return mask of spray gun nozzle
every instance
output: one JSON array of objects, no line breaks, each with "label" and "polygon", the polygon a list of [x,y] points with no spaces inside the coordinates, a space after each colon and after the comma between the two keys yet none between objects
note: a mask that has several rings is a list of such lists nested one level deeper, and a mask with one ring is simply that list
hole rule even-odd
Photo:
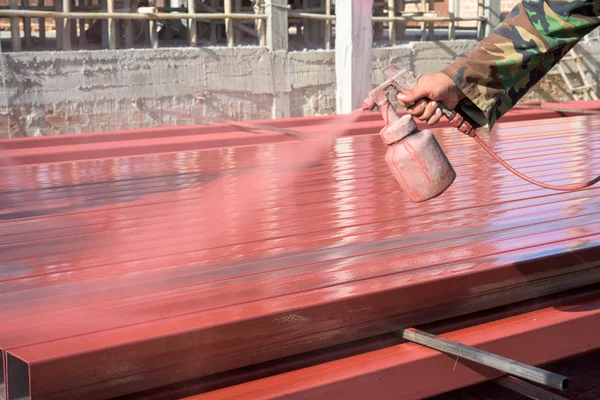
[{"label": "spray gun nozzle", "polygon": [[361,107],[363,111],[369,111],[373,110],[376,106],[376,104],[374,100],[370,97],[367,97],[363,102]]}]

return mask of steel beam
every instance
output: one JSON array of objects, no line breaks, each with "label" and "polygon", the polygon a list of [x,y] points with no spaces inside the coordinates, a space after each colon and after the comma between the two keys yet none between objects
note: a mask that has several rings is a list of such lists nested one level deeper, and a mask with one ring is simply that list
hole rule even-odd
[{"label": "steel beam", "polygon": [[[331,397],[348,399],[381,398],[421,399],[490,380],[502,376],[501,372],[412,343],[406,343],[258,380],[186,398],[188,400],[234,399],[238,400],[259,398],[300,400]],[[541,365],[600,348],[600,339],[596,333],[600,322],[600,292],[596,291],[595,295],[569,301],[559,307],[551,307],[447,333],[443,337],[517,359],[530,364]]]}]

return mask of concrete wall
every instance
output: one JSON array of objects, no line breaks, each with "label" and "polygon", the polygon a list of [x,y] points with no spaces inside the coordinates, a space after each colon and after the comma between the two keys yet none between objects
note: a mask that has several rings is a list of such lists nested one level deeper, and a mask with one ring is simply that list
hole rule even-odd
[{"label": "concrete wall", "polygon": [[[202,123],[193,116],[236,120],[265,119],[277,117],[321,115],[335,112],[335,59],[333,51],[273,52],[258,48],[183,48],[151,50],[11,53],[4,54],[4,76],[8,94],[12,136],[51,135]],[[373,84],[381,82],[383,76],[378,70],[389,63],[414,70],[418,74],[437,71],[459,54],[472,48],[475,41],[453,41],[449,42],[420,42],[389,48],[373,49]],[[540,87],[543,91],[528,97],[562,101],[569,96],[559,90],[565,84],[551,84],[557,77],[548,77]],[[592,71],[598,71],[600,44],[594,43],[582,48]],[[1,100],[0,131],[6,138],[8,119],[4,95]],[[148,112],[147,108],[175,112],[181,115]]]}]

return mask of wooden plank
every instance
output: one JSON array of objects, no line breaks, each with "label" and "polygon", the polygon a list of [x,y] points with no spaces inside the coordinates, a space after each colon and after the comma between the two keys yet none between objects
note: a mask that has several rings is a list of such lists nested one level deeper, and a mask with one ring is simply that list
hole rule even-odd
[{"label": "wooden plank", "polygon": [[[164,34],[163,38],[166,42],[170,42],[173,38],[173,31],[172,27],[173,21],[163,21],[163,26]],[[178,9],[180,4],[178,0],[170,0],[167,2],[165,2],[165,6],[170,7],[170,9],[166,12],[172,13],[174,9]]]},{"label": "wooden plank", "polygon": [[[456,17],[456,11],[457,11],[456,7],[457,5],[456,0],[448,0],[448,3],[449,17],[453,18]],[[448,40],[454,40],[455,38],[456,28],[456,24],[454,21],[450,21],[448,25]]]},{"label": "wooden plank", "polygon": [[[106,19],[102,19],[101,24],[101,43],[103,48],[107,48],[109,46],[108,37],[108,22]],[[99,3],[101,6],[104,13],[108,12],[107,11],[107,0],[100,0]]]},{"label": "wooden plank", "polygon": [[[63,42],[64,34],[63,36],[64,27],[64,23],[63,19],[59,18],[55,18],[56,40],[56,46],[57,50],[61,50],[63,47]],[[59,12],[63,12],[63,4],[62,0],[55,0],[54,5],[55,11]]]},{"label": "wooden plank", "polygon": [[[69,31],[71,44],[76,43],[78,39],[78,24],[80,20],[78,19],[71,19],[69,23],[70,27]],[[75,6],[75,5],[79,4],[79,0],[71,0],[71,5]]]},{"label": "wooden plank", "polygon": [[[400,39],[401,40],[405,38],[406,24],[405,22],[400,22],[396,23],[396,40]],[[396,12],[400,12],[400,13],[404,12],[405,8],[405,0],[396,0],[396,4],[395,6]]]},{"label": "wooden plank", "polygon": [[[427,26],[426,22],[422,22],[420,23],[421,33],[421,40],[424,41],[426,40],[427,32]],[[420,4],[421,8],[421,11],[425,12],[426,10],[427,0],[421,0]]]},{"label": "wooden plank", "polygon": [[[373,39],[375,42],[383,40],[384,36],[384,29],[385,23],[375,22],[373,24]],[[384,3],[377,0],[374,0],[374,6],[375,6],[372,10],[373,16],[380,16],[384,15],[383,10]]]},{"label": "wooden plank", "polygon": [[[197,45],[197,21],[193,19],[188,19],[188,42],[189,46],[196,47]],[[195,0],[187,0],[188,8],[188,13],[193,14],[195,13]]]},{"label": "wooden plank", "polygon": [[274,51],[279,50],[288,50],[288,18],[286,6],[287,6],[287,0],[265,0],[265,8],[267,16],[267,46],[269,49]]},{"label": "wooden plank", "polygon": [[[330,51],[331,47],[332,25],[332,21],[328,20],[326,21],[325,22],[325,49]],[[325,15],[330,17],[331,13],[331,0],[326,0],[325,5]]]},{"label": "wooden plank", "polygon": [[[212,20],[210,22],[210,43],[214,45],[215,44],[216,44],[218,40],[217,29],[217,25],[216,21]],[[210,2],[212,9],[216,9],[218,4],[216,0],[211,0]]]},{"label": "wooden plank", "polygon": [[[431,22],[427,25],[429,25],[429,29],[428,33],[429,37],[429,40],[435,40],[435,22]],[[429,0],[429,4],[428,11],[434,14],[435,16],[435,0]]]},{"label": "wooden plank", "polygon": [[[124,45],[126,49],[132,48],[134,44],[133,29],[133,20],[128,20],[124,22],[125,27],[124,40],[125,41]],[[133,11],[131,9],[132,3],[131,5],[131,0],[124,0],[124,6],[129,12]]]},{"label": "wooden plank", "polygon": [[[240,29],[234,29],[234,42],[239,44],[241,42],[243,35],[243,31]],[[242,0],[235,0],[234,7],[234,13],[240,13],[242,10]],[[242,24],[244,23],[238,23],[238,28],[244,26],[242,27],[247,28]],[[232,25],[236,28],[235,24],[234,24],[232,20]]]},{"label": "wooden plank", "polygon": [[[112,49],[116,49],[116,22],[114,18],[109,18],[108,21],[108,38],[109,48]],[[107,0],[107,7],[108,13],[113,13],[114,11],[114,0]]]},{"label": "wooden plank", "polygon": [[[486,25],[483,21],[479,21],[477,27],[477,36],[479,40],[483,39],[485,35]],[[485,0],[478,0],[477,10],[478,8],[477,16],[481,16],[485,15]]]},{"label": "wooden plank", "polygon": [[[266,34],[267,36],[266,27],[266,21],[262,19],[256,19],[256,28],[258,33],[259,39],[259,46],[263,47],[267,47],[267,43]],[[264,0],[260,0],[256,6],[255,13],[265,13],[264,4]]]},{"label": "wooden plank", "polygon": [[[310,20],[308,19],[303,19],[303,38],[305,43],[310,43],[311,41],[312,34],[311,33]],[[302,4],[302,8],[305,10],[309,8],[310,8],[309,0],[303,0]]]},{"label": "wooden plank", "polygon": [[[62,50],[71,50],[71,20],[65,17],[62,21],[63,30],[62,33],[63,38],[62,43]],[[67,13],[71,12],[71,0],[62,0],[63,5],[62,10],[63,12]]]},{"label": "wooden plank", "polygon": [[[150,46],[155,49],[159,47],[158,38],[158,27],[157,22],[156,20],[153,20],[149,21],[149,28]],[[156,0],[149,0],[149,3],[150,7],[156,7]]]},{"label": "wooden plank", "polygon": [[[396,32],[397,26],[395,22],[390,22],[388,23],[389,35],[389,40],[391,45],[395,45],[396,43],[397,37],[397,33]],[[396,0],[388,0],[388,16],[391,17],[395,17],[396,15]]]},{"label": "wooden plank", "polygon": [[336,5],[336,108],[338,114],[347,114],[360,107],[363,100],[371,89],[371,77],[372,67],[371,63],[372,43],[372,14],[373,0],[337,0]]},{"label": "wooden plank", "polygon": [[[231,47],[230,48],[234,46],[234,39],[233,22],[231,18],[226,18],[225,21],[225,29],[227,41],[227,47]],[[224,13],[227,14],[231,14],[232,12],[232,0],[225,0],[224,3]]]},{"label": "wooden plank", "polygon": [[[44,18],[38,18],[39,36],[41,43],[45,42],[46,36],[45,27],[45,23],[46,19]],[[44,0],[38,0],[38,4],[43,7],[46,5]]]},{"label": "wooden plank", "polygon": [[492,30],[500,24],[502,11],[500,2],[493,0],[485,0],[485,11],[484,16],[486,16],[488,20],[485,26],[486,26],[485,31],[485,35],[487,36],[491,34]]},{"label": "wooden plank", "polygon": [[[24,37],[25,47],[30,48],[32,45],[32,33],[31,18],[23,18],[24,33]],[[27,10],[30,9],[30,4],[29,0],[22,0],[23,9]]]},{"label": "wooden plank", "polygon": [[[21,51],[22,49],[21,38],[20,34],[19,19],[18,17],[11,17],[10,20],[11,33],[11,37],[12,51]],[[10,0],[9,3],[11,9],[18,9],[18,0]]]}]

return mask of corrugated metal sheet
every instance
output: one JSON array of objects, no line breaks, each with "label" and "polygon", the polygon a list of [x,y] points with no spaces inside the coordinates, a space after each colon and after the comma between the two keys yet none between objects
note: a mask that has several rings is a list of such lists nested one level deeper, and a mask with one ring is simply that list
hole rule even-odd
[{"label": "corrugated metal sheet", "polygon": [[[436,133],[459,175],[447,194],[422,205],[408,203],[384,164],[384,147],[375,132],[383,125],[371,115],[349,125],[350,133],[336,141],[300,143],[279,134],[251,133],[218,126],[26,140],[1,144],[14,161],[25,165],[0,168],[1,204],[0,231],[0,347],[7,353],[9,397],[19,397],[23,382],[29,381],[32,398],[104,398],[146,389],[382,333],[412,325],[569,289],[600,280],[596,187],[575,193],[551,192],[522,182],[495,164],[469,139],[447,128]],[[563,119],[506,123],[490,134],[487,142],[512,164],[539,179],[563,183],[597,174],[600,164],[595,152],[599,119],[591,116]],[[270,123],[318,133],[331,117]],[[549,113],[518,111],[519,120]],[[324,157],[311,157],[310,149],[322,149]]]}]

